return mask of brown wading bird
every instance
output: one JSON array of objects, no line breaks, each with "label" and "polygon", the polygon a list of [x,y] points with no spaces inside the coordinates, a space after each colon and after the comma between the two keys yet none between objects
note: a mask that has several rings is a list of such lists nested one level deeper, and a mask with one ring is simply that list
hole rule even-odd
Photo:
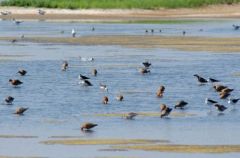
[{"label": "brown wading bird", "polygon": [[87,122],[88,123],[84,123],[81,127],[82,132],[84,130],[89,130],[96,126],[98,126],[98,124],[91,123]]},{"label": "brown wading bird", "polygon": [[108,104],[109,99],[108,98],[107,96],[104,96],[102,102],[104,104]]},{"label": "brown wading bird", "polygon": [[177,103],[174,107],[175,109],[178,108],[183,109],[188,103],[182,100],[178,102]]},{"label": "brown wading bird", "polygon": [[24,82],[19,81],[21,80],[15,79],[9,79],[9,81],[13,86],[17,86],[22,84]]},{"label": "brown wading bird", "polygon": [[135,117],[139,114],[132,112],[128,113],[124,116],[126,119],[134,119],[134,117]]},{"label": "brown wading bird", "polygon": [[92,71],[92,75],[95,76],[97,76],[97,72],[98,73],[96,69],[93,69]]},{"label": "brown wading bird", "polygon": [[27,71],[23,69],[21,70],[19,70],[18,73],[22,76],[26,75]]},{"label": "brown wading bird", "polygon": [[228,87],[226,86],[224,86],[222,85],[217,84],[212,87],[218,92],[220,92],[224,89]]},{"label": "brown wading bird", "polygon": [[165,87],[164,86],[160,86],[160,87],[157,92],[157,94],[156,92],[157,97],[163,97],[163,94],[165,90]]},{"label": "brown wading bird", "polygon": [[230,94],[231,93],[222,92],[224,93],[219,93],[220,97],[220,99],[226,99]]},{"label": "brown wading bird", "polygon": [[121,101],[123,101],[124,98],[123,95],[118,95],[116,98],[116,100]]},{"label": "brown wading bird", "polygon": [[62,71],[66,71],[68,67],[69,66],[67,61],[63,61],[65,62],[62,64]]},{"label": "brown wading bird", "polygon": [[168,116],[171,112],[172,110],[173,109],[168,107],[164,104],[163,103],[160,107],[161,111],[161,113],[160,117],[162,118]]},{"label": "brown wading bird", "polygon": [[150,73],[150,70],[146,68],[140,68],[139,71],[142,75],[143,74]]},{"label": "brown wading bird", "polygon": [[21,108],[17,108],[14,114],[23,115],[23,113],[27,110],[29,109],[27,108],[19,107]]}]

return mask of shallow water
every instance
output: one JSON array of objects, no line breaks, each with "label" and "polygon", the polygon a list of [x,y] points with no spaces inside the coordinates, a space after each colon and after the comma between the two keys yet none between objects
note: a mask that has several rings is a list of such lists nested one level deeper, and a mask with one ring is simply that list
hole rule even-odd
[{"label": "shallow water", "polygon": [[[12,44],[8,42],[0,42],[0,91],[0,98],[10,95],[15,96],[14,105],[0,105],[0,135],[22,135],[35,136],[39,138],[27,139],[8,139],[0,138],[0,155],[11,156],[72,157],[112,157],[116,156],[129,157],[186,157],[190,154],[135,151],[102,151],[98,149],[108,149],[110,146],[81,146],[47,145],[38,143],[48,139],[53,136],[75,136],[83,138],[114,138],[161,139],[168,140],[174,144],[197,144],[201,145],[218,144],[240,144],[239,133],[240,109],[238,104],[234,110],[227,104],[227,100],[220,100],[209,84],[202,86],[198,85],[193,75],[197,73],[205,77],[217,78],[224,84],[235,89],[231,96],[239,98],[239,77],[233,75],[239,71],[240,54],[217,54],[205,52],[184,52],[168,49],[143,49],[125,48],[117,46],[89,46],[49,44],[20,43]],[[15,36],[23,33],[29,35],[60,36],[60,30],[69,30],[73,27],[78,27],[82,35],[103,34],[136,34],[143,34],[144,28],[169,28],[179,26],[183,29],[191,28],[193,30],[203,25],[208,32],[208,36],[223,36],[227,37],[240,36],[231,27],[232,22],[226,21],[178,25],[110,24],[59,23],[37,22],[26,22],[18,27],[7,21],[0,21],[0,28],[1,36]],[[184,112],[195,115],[184,117],[176,117],[172,116],[168,119],[161,119],[157,117],[146,117],[140,116],[133,120],[125,120],[120,117],[111,117],[97,116],[96,114],[108,113],[139,112],[158,112],[161,102],[173,107],[176,102],[183,99],[189,103]],[[210,114],[208,106],[204,104],[205,97],[210,97],[229,107],[223,116],[214,110]],[[87,121],[96,123],[100,125],[95,128],[93,133],[84,133],[80,131],[80,124]],[[152,62],[151,74],[145,75],[140,75],[137,70],[146,59]],[[90,76],[93,87],[83,87],[77,83],[79,73]],[[228,154],[193,154],[198,157],[235,157],[240,155],[236,153]],[[9,78],[17,78],[25,82],[20,88],[14,88],[7,83]],[[18,106],[30,107],[24,116],[16,116],[12,114]],[[166,91],[163,98],[156,98],[155,93],[160,85],[165,85]],[[60,70],[63,60],[68,60],[70,67],[65,73]],[[15,73],[20,68],[25,68],[28,72],[27,76],[21,77]],[[78,56],[95,58],[95,62],[84,62],[79,60]],[[110,92],[104,92],[99,89],[99,83],[107,84]],[[109,96],[110,102],[107,106],[100,103],[105,95]],[[125,97],[123,102],[116,101],[115,96],[121,92]],[[91,76],[92,68],[97,68],[99,75],[95,77]],[[206,31],[202,34],[193,31],[192,35],[207,35]],[[94,33],[89,30],[93,25],[97,28]],[[99,28],[105,28],[105,32]],[[68,36],[67,32],[62,36]],[[175,111],[182,113],[179,109]]]}]

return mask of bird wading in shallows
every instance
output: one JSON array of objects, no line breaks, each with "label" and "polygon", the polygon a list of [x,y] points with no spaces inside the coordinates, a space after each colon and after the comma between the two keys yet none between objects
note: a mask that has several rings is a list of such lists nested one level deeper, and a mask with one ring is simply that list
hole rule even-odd
[{"label": "bird wading in shallows", "polygon": [[166,117],[171,113],[172,110],[173,109],[168,107],[164,104],[163,103],[160,107],[161,112],[160,116],[161,118]]},{"label": "bird wading in shallows", "polygon": [[87,122],[88,123],[84,123],[81,127],[82,132],[83,131],[86,130],[86,131],[91,129],[95,127],[96,126],[98,126],[98,124],[91,123]]}]

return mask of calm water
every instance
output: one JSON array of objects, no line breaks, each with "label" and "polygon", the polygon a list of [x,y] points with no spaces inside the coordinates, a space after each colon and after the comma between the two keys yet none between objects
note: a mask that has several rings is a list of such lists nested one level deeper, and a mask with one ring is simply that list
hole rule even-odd
[{"label": "calm water", "polygon": [[[15,97],[14,105],[0,105],[0,135],[26,135],[39,136],[34,139],[6,139],[0,138],[0,155],[15,156],[74,157],[100,157],[109,156],[144,157],[186,157],[190,154],[184,154],[137,151],[105,152],[98,150],[108,148],[108,146],[79,146],[47,145],[39,144],[40,141],[47,140],[52,136],[76,136],[84,138],[121,138],[166,139],[175,144],[240,144],[239,131],[240,109],[238,104],[234,111],[225,99],[219,101],[230,108],[221,116],[215,111],[209,114],[209,108],[204,104],[205,96],[218,100],[218,96],[213,90],[210,85],[198,86],[193,74],[197,73],[205,77],[217,78],[224,84],[235,89],[231,96],[239,98],[239,84],[240,78],[232,74],[240,71],[239,68],[240,54],[217,54],[205,52],[183,52],[167,49],[141,49],[125,48],[117,46],[91,46],[21,43],[12,44],[8,42],[0,42],[0,55],[7,55],[11,57],[0,61],[0,98],[10,95]],[[8,21],[0,21],[1,36],[19,36],[23,34],[31,36],[37,35],[44,36],[68,36],[73,26],[81,35],[116,34],[144,34],[145,28],[168,28],[169,35],[180,34],[182,30],[189,30],[191,35],[239,37],[240,31],[234,31],[231,25],[239,22],[235,20],[231,21],[219,21],[189,24],[160,25],[126,24],[95,24],[73,23],[25,22],[23,25],[17,26]],[[194,116],[182,117],[170,117],[170,119],[161,119],[157,117],[138,117],[132,121],[125,120],[120,117],[101,117],[95,115],[105,113],[140,112],[159,112],[159,107],[162,102],[172,107],[177,101],[183,99],[190,103],[184,113],[194,114]],[[146,59],[152,62],[151,75],[140,75],[137,70]],[[93,133],[81,133],[80,128],[81,123],[87,121],[100,124],[95,128]],[[82,87],[79,83],[78,77],[80,73],[91,77],[92,87]],[[194,154],[195,157],[235,157],[240,155],[236,153],[229,154]],[[11,114],[18,106],[30,107],[24,116],[20,117]],[[14,88],[7,83],[10,78],[18,78],[25,83],[19,88]],[[162,99],[156,98],[155,93],[160,85],[165,85],[166,91]],[[63,73],[60,69],[63,60],[69,60],[70,69]],[[15,73],[20,67],[28,70],[27,76],[21,77]],[[96,58],[94,62],[83,62],[79,60],[79,56]],[[101,100],[104,95],[109,96],[110,102],[107,106],[102,105]],[[110,92],[104,92],[99,89],[99,83],[107,84]],[[121,92],[126,99],[122,102],[117,102],[114,97]],[[95,77],[91,76],[92,68],[97,68],[99,75]],[[90,29],[94,24],[96,31],[92,32]],[[65,34],[60,34],[60,30],[65,30]],[[207,31],[199,32],[200,27]],[[16,58],[10,56],[22,55]]]}]

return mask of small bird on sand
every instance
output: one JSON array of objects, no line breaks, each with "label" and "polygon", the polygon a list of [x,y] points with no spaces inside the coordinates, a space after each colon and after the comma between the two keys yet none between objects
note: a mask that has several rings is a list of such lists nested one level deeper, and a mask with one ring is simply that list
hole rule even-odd
[{"label": "small bird on sand", "polygon": [[231,104],[237,104],[237,103],[240,99],[240,98],[235,99],[231,98],[229,98],[228,103]]},{"label": "small bird on sand", "polygon": [[98,124],[91,123],[87,122],[88,123],[84,123],[81,127],[82,132],[83,131],[86,130],[87,131],[95,127],[96,126],[98,126]]},{"label": "small bird on sand", "polygon": [[121,101],[123,101],[124,98],[123,95],[118,95],[116,98],[116,100]]},{"label": "small bird on sand", "polygon": [[215,83],[216,82],[220,82],[220,81],[212,78],[208,78],[208,82]]},{"label": "small bird on sand", "polygon": [[218,92],[220,92],[224,89],[228,87],[227,86],[219,85],[221,84],[217,84],[212,87]]},{"label": "small bird on sand", "polygon": [[76,37],[76,33],[75,29],[72,29],[72,33],[71,31],[72,35],[72,37],[75,38]]},{"label": "small bird on sand", "polygon": [[63,70],[61,71],[66,71],[69,65],[67,61],[64,61],[61,68]]},{"label": "small bird on sand", "polygon": [[208,98],[205,99],[205,104],[213,104],[218,103],[218,102]]},{"label": "small bird on sand", "polygon": [[22,76],[26,75],[27,71],[23,69],[20,70],[16,73],[18,73]]},{"label": "small bird on sand", "polygon": [[77,77],[81,80],[85,80],[90,79],[90,78],[81,74]]},{"label": "small bird on sand", "polygon": [[161,85],[156,94],[158,98],[159,97],[163,97],[163,94],[165,90],[165,87]]},{"label": "small bird on sand", "polygon": [[145,74],[150,73],[150,70],[146,68],[140,68],[139,71],[141,74]]},{"label": "small bird on sand", "polygon": [[98,73],[96,69],[93,69],[92,71],[92,75],[95,76],[97,76],[97,72]]},{"label": "small bird on sand", "polygon": [[45,15],[46,13],[47,12],[41,9],[39,9],[38,12],[39,15]]},{"label": "small bird on sand", "polygon": [[85,79],[86,80],[83,80],[79,83],[82,84],[84,86],[93,86],[91,82]]},{"label": "small bird on sand", "polygon": [[204,84],[208,82],[207,80],[202,77],[201,78],[198,74],[194,74],[196,75],[192,75],[198,78],[197,79],[200,84]]},{"label": "small bird on sand", "polygon": [[14,100],[14,97],[10,96],[7,96],[4,100],[7,105],[11,105]]},{"label": "small bird on sand", "polygon": [[217,104],[214,105],[218,111],[222,112],[226,110],[228,108],[223,105]]},{"label": "small bird on sand", "polygon": [[177,102],[175,106],[174,105],[175,110],[177,108],[184,109],[184,108],[188,103],[183,100],[180,100],[182,101]]},{"label": "small bird on sand", "polygon": [[161,118],[166,117],[171,113],[172,110],[173,109],[168,107],[164,104],[163,103],[160,107],[161,111],[161,115],[160,116]]},{"label": "small bird on sand", "polygon": [[129,119],[134,119],[134,116],[135,118],[138,114],[139,113],[131,112],[126,114],[125,113],[124,118]]},{"label": "small bird on sand", "polygon": [[143,64],[145,68],[149,68],[151,65],[151,63],[147,61],[146,61],[141,64]]},{"label": "small bird on sand", "polygon": [[108,104],[109,99],[108,98],[107,96],[104,96],[102,102],[104,104]]},{"label": "small bird on sand", "polygon": [[19,81],[21,80],[15,79],[9,79],[9,81],[12,85],[16,87],[17,86],[22,84],[24,82]]},{"label": "small bird on sand", "polygon": [[17,108],[14,114],[23,115],[23,114],[27,109],[28,111],[28,108],[20,107],[21,108]]}]

